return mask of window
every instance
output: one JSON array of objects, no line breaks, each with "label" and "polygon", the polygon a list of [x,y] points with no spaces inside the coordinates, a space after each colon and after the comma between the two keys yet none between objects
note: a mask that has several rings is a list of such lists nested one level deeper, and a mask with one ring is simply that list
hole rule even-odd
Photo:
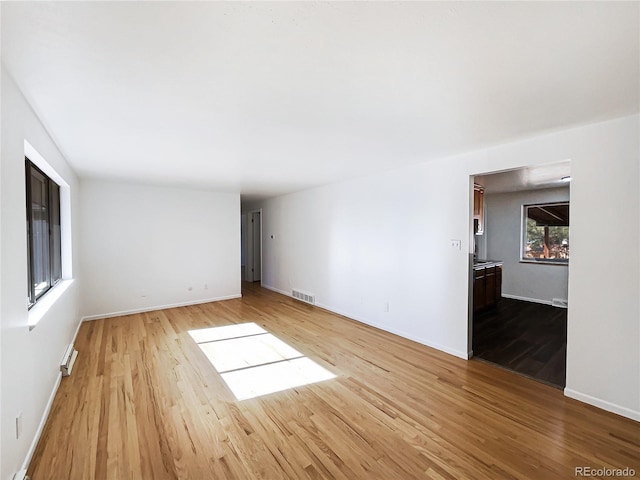
[{"label": "window", "polygon": [[568,264],[569,258],[569,202],[552,203],[523,206],[523,243],[521,260],[531,262]]},{"label": "window", "polygon": [[28,252],[28,303],[30,308],[52,287],[62,279],[60,203],[60,187],[29,160],[25,156],[26,170],[26,201]]}]

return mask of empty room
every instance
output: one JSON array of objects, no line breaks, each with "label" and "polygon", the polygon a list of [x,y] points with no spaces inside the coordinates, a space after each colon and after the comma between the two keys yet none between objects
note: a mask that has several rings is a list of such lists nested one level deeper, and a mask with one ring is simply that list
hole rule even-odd
[{"label": "empty room", "polygon": [[541,479],[640,477],[640,2],[77,2],[1,2],[0,335],[0,480],[181,479]]}]

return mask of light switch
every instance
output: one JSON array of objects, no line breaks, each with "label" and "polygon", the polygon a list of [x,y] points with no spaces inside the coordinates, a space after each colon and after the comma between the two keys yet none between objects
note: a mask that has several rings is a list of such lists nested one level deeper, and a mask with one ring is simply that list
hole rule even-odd
[{"label": "light switch", "polygon": [[459,250],[461,250],[461,240],[457,240],[454,239],[450,240],[450,244],[451,248]]}]

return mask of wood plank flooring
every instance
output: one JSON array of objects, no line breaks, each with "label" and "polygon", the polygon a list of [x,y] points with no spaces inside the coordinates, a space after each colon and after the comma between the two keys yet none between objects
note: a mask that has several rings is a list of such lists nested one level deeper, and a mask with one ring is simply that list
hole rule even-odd
[{"label": "wood plank flooring", "polygon": [[[238,299],[83,323],[76,342],[79,358],[71,377],[63,379],[29,470],[31,480],[146,479],[498,479],[573,479],[575,467],[610,468],[631,467],[640,473],[640,424],[564,397],[559,390],[484,363],[465,361],[252,285]],[[238,402],[191,336],[188,330],[247,322],[254,322],[337,376],[330,380]]]},{"label": "wood plank flooring", "polygon": [[564,388],[566,381],[567,309],[507,298],[502,298],[496,307],[474,316],[473,345],[474,358],[485,360],[557,387]]}]

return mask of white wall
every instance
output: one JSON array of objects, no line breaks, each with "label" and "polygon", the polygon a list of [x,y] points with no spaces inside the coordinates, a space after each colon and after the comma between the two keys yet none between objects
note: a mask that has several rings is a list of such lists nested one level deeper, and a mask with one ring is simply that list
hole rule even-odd
[{"label": "white wall", "polygon": [[[29,142],[70,186],[72,225],[77,225],[78,199],[78,180],[30,107],[3,68],[2,73],[1,112],[2,122],[1,169],[1,211],[2,239],[0,259],[2,264],[0,286],[1,308],[0,323],[2,388],[0,398],[2,421],[0,449],[1,466],[0,479],[7,480],[21,467],[27,456],[50,397],[59,379],[59,365],[66,347],[72,340],[80,320],[79,309],[78,280],[74,281],[41,319],[33,330],[29,330],[27,303],[27,249],[25,215],[25,190],[24,139]],[[23,416],[23,431],[19,440],[15,436],[15,418],[20,411]],[[77,273],[77,249],[72,252],[72,265]],[[77,245],[77,232],[74,228],[72,236],[73,245]]]},{"label": "white wall", "polygon": [[[569,314],[567,394],[640,420],[639,273],[639,176],[638,115],[577,128],[346,182],[263,201],[263,285],[290,295],[292,287],[315,293],[321,306],[464,358],[469,350],[468,321],[470,230],[470,176],[485,173],[570,159],[572,163],[571,210],[571,274],[569,280]],[[620,238],[615,258],[602,256],[602,246],[614,228]],[[449,239],[462,239],[462,250],[451,249]]]},{"label": "white wall", "polygon": [[572,162],[571,204],[570,208],[571,262],[569,281],[569,300],[567,381],[566,394],[640,420],[640,224],[639,220],[640,210],[640,123],[637,115],[628,119],[587,128],[577,141],[581,141],[579,162]]},{"label": "white wall", "polygon": [[82,207],[80,220],[82,243],[80,250],[83,280],[83,317],[95,318],[126,312],[149,310],[171,305],[179,305],[237,297],[241,292],[240,265],[240,194],[204,192],[172,188],[142,186],[87,180],[82,183]]},{"label": "white wall", "polygon": [[550,304],[554,298],[567,300],[568,296],[568,283],[569,267],[565,265],[556,265],[525,263],[520,262],[522,225],[522,205],[529,204],[569,201],[569,187],[539,190],[492,194],[485,194],[486,218],[485,238],[487,249],[487,259],[503,260],[503,274],[502,291],[503,295]]},{"label": "white wall", "polygon": [[455,169],[443,171],[439,178],[429,175],[430,164],[414,167],[273,199],[263,203],[263,285],[291,294],[292,287],[316,294],[318,303],[340,313],[420,341],[465,358],[467,354],[466,322],[455,321],[466,317],[466,292],[455,284],[457,279],[468,275],[466,250],[455,251],[448,248],[448,238],[467,239],[469,226],[464,221],[457,225],[447,214],[447,205],[464,211],[468,219],[468,177],[457,175]]}]

